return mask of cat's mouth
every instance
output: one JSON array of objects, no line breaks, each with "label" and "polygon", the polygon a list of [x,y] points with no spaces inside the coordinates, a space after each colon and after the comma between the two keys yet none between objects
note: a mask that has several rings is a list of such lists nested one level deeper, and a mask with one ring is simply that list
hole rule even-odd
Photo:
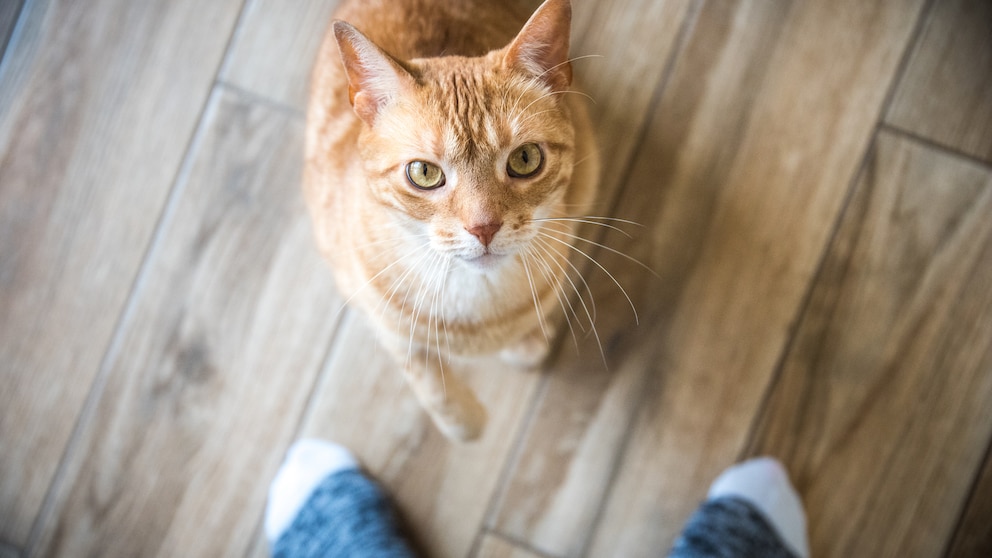
[{"label": "cat's mouth", "polygon": [[495,268],[502,264],[506,259],[506,254],[497,254],[487,251],[479,256],[464,258],[462,259],[471,266],[477,269],[487,271]]}]

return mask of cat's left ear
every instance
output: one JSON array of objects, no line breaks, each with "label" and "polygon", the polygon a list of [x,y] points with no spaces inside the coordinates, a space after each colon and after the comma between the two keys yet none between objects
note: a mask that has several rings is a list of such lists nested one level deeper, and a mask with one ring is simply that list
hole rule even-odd
[{"label": "cat's left ear", "polygon": [[570,37],[571,15],[571,0],[546,0],[535,12],[508,47],[505,60],[508,66],[528,74],[542,81],[554,91],[567,90],[572,83],[572,71],[568,56]]},{"label": "cat's left ear", "polygon": [[358,116],[370,126],[374,123],[376,117],[385,106],[405,89],[412,87],[415,83],[413,76],[394,58],[379,47],[354,27],[342,21],[334,21],[333,29],[349,81],[349,98]]}]

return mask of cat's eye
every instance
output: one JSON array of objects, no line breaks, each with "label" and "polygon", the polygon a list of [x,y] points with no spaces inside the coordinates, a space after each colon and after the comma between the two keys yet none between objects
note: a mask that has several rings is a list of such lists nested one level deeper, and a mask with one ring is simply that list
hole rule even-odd
[{"label": "cat's eye", "polygon": [[538,173],[542,166],[544,157],[542,151],[538,145],[533,143],[527,143],[516,148],[510,155],[507,162],[507,172],[511,177],[518,178],[528,178]]},{"label": "cat's eye", "polygon": [[408,180],[416,187],[423,190],[432,190],[443,186],[445,182],[445,176],[438,166],[428,162],[422,161],[413,161],[406,166],[406,172]]}]

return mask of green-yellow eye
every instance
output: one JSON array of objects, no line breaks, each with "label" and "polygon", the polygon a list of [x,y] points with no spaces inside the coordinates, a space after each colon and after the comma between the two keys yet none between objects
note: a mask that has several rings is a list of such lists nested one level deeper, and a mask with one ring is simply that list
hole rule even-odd
[{"label": "green-yellow eye", "polygon": [[507,172],[511,177],[518,178],[527,178],[533,176],[539,172],[543,163],[543,153],[538,145],[533,143],[528,143],[520,146],[513,151],[510,155],[507,164]]},{"label": "green-yellow eye", "polygon": [[438,166],[428,162],[422,161],[413,161],[406,166],[406,172],[408,180],[416,187],[423,190],[430,190],[438,188],[444,185],[445,181],[445,176]]}]

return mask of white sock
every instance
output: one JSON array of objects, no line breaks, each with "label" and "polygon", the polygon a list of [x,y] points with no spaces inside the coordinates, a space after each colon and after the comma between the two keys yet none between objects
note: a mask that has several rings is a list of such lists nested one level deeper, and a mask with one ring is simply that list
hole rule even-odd
[{"label": "white sock", "polygon": [[790,483],[785,469],[777,460],[767,457],[760,457],[733,466],[724,471],[711,485],[708,496],[710,499],[732,496],[746,500],[765,516],[784,541],[801,558],[808,558],[810,554],[807,533],[806,519],[800,498]]},{"label": "white sock", "polygon": [[294,443],[270,486],[267,506],[265,511],[264,528],[267,539],[271,542],[276,541],[291,525],[296,516],[316,487],[328,476],[339,471],[358,468],[358,463],[352,454],[342,446],[317,439],[303,439]]}]

